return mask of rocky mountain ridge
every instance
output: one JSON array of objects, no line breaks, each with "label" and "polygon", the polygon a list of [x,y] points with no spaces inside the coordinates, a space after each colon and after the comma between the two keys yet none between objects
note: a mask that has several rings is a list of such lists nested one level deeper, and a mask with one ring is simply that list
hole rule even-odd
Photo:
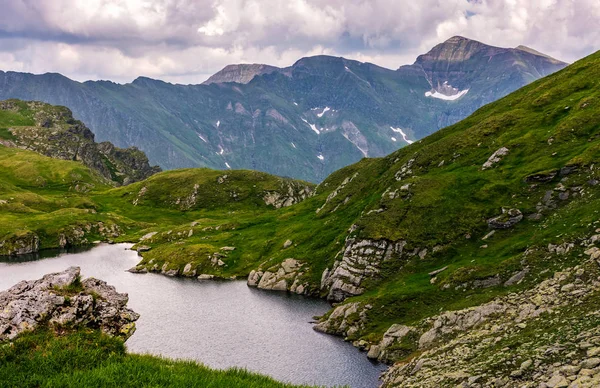
[{"label": "rocky mountain ridge", "polygon": [[243,84],[249,83],[255,76],[259,75],[268,74],[282,69],[277,67],[263,64],[238,64],[234,65],[228,65],[224,68],[207,79],[203,84],[206,85],[217,83],[233,82]]},{"label": "rocky mountain ridge", "polygon": [[0,134],[0,144],[10,147],[17,147],[37,152],[43,155],[58,159],[79,161],[94,170],[114,184],[125,185],[144,179],[162,170],[157,166],[151,167],[145,154],[134,147],[123,149],[118,148],[109,142],[95,143],[95,134],[81,122],[74,119],[70,110],[63,107],[55,107],[44,103],[34,102],[25,102],[17,100],[0,101],[0,110],[10,115],[17,115],[26,116],[30,119],[5,129],[4,140]]},{"label": "rocky mountain ridge", "polygon": [[129,84],[121,85],[105,81],[78,83],[56,74],[36,75],[0,71],[0,98],[34,99],[67,106],[96,133],[99,140],[112,142],[118,147],[137,146],[149,156],[150,161],[166,169],[189,167],[207,167],[219,169],[252,169],[318,183],[331,173],[362,158],[383,156],[457,121],[481,107],[536,79],[564,67],[564,63],[522,50],[496,48],[463,38],[457,41],[453,38],[420,57],[414,65],[404,66],[395,71],[367,63],[327,56],[301,58],[290,67],[279,69],[261,65],[233,65],[218,73],[205,85],[175,85],[142,77]]}]

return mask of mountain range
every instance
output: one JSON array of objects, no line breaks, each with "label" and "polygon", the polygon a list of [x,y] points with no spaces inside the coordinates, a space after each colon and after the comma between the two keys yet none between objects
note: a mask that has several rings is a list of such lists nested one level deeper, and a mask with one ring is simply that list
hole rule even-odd
[{"label": "mountain range", "polygon": [[477,109],[539,78],[563,68],[566,64],[525,47],[499,48],[461,37],[453,37],[417,58],[415,64],[392,70],[368,63],[328,56],[307,57],[286,68],[258,65],[230,65],[200,85],[176,85],[144,77],[124,85],[106,81],[75,82],[59,74],[36,75],[12,72],[0,72],[0,99],[17,98],[27,100],[37,100],[70,108],[76,118],[85,122],[101,141],[110,141],[118,147],[137,146],[148,155],[149,161],[166,169],[189,167],[208,167],[218,169],[252,169],[319,183],[331,172],[364,158],[384,156],[467,116]]}]

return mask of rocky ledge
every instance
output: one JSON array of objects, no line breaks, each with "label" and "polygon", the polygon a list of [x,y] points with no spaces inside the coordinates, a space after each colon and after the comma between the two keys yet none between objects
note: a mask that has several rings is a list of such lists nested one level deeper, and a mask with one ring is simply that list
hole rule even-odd
[{"label": "rocky ledge", "polygon": [[48,274],[38,280],[30,281],[22,281],[6,291],[0,292],[0,341],[12,339],[24,332],[33,330],[40,325],[47,324],[54,326],[84,326],[100,330],[107,334],[125,339],[129,338],[135,331],[135,321],[139,318],[139,314],[126,307],[128,300],[127,294],[117,292],[114,287],[101,280],[90,278],[81,281],[79,267],[71,267],[63,272]]},{"label": "rocky ledge", "polygon": [[281,263],[271,267],[264,271],[260,269],[251,271],[247,282],[248,286],[263,289],[279,291],[288,291],[299,294],[309,294],[310,290],[309,284],[301,281],[304,274],[304,268],[305,264],[292,258],[288,258]]},{"label": "rocky ledge", "polygon": [[403,253],[403,249],[406,243],[403,241],[393,242],[385,240],[359,239],[349,238],[346,241],[345,248],[338,254],[338,258],[331,269],[327,269],[323,272],[321,282],[321,289],[327,292],[327,300],[331,302],[340,302],[351,296],[356,296],[362,294],[365,290],[362,284],[365,279],[374,278],[379,274],[381,263],[394,257],[399,258]]}]

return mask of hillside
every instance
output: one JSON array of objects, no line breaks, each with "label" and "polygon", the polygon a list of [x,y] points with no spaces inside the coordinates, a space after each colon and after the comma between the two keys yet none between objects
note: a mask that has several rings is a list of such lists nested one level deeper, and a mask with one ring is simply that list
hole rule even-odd
[{"label": "hillside", "polygon": [[204,169],[172,171],[156,174],[139,184],[135,183],[109,190],[117,184],[130,182],[158,171],[149,167],[143,153],[134,149],[120,150],[107,143],[95,144],[93,133],[80,122],[73,120],[68,109],[35,102],[11,101],[0,102],[0,199],[0,255],[31,254],[43,249],[58,248],[90,244],[94,241],[111,241],[120,237],[126,239],[147,226],[147,222],[159,222],[166,227],[174,224],[178,225],[211,212],[220,218],[232,211],[266,212],[296,203],[312,195],[314,188],[313,184],[251,171],[229,171],[226,175],[218,171]]},{"label": "hillside", "polygon": [[85,165],[99,173],[104,177],[115,184],[127,184],[147,178],[161,169],[157,166],[151,167],[145,154],[134,147],[123,149],[117,148],[109,142],[96,143],[94,134],[81,122],[74,119],[69,109],[36,102],[25,102],[17,100],[0,101],[0,144],[10,147],[16,147],[33,151],[56,159],[81,161]]},{"label": "hillside", "polygon": [[103,81],[78,83],[58,74],[37,75],[0,71],[0,98],[15,98],[44,101],[69,107],[77,119],[83,120],[102,141],[110,141],[118,147],[137,146],[148,155],[150,161],[166,169],[193,167],[208,167],[216,169],[252,169],[319,183],[331,173],[362,158],[383,156],[471,114],[474,110],[566,65],[548,57],[519,49],[498,48],[455,36],[417,59],[414,65],[402,67],[395,71],[367,63],[329,56],[304,57],[288,68],[278,69],[262,65],[233,65],[218,73],[206,85],[175,85],[143,77],[124,85]]}]

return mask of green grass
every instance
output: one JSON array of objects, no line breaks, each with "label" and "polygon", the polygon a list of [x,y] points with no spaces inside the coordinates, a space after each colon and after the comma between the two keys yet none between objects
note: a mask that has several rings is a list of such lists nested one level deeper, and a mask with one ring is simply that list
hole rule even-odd
[{"label": "green grass", "polygon": [[256,388],[279,387],[293,387],[293,385],[281,383],[269,378],[240,369],[213,370],[191,361],[177,361],[145,355],[127,354],[122,340],[93,331],[84,330],[56,333],[39,328],[36,332],[24,334],[9,343],[0,344],[0,385],[4,387],[155,387],[165,386],[172,387]]}]

